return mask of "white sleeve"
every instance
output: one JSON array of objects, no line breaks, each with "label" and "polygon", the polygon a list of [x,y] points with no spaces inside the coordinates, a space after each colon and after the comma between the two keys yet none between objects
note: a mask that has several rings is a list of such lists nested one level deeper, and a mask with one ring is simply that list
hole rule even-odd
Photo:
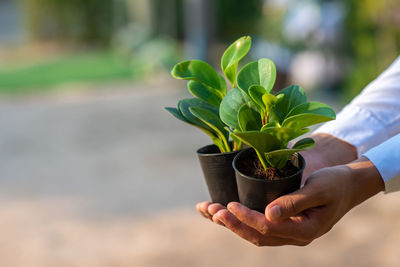
[{"label": "white sleeve", "polygon": [[371,160],[377,168],[381,175],[385,183],[385,192],[400,191],[400,84],[400,56],[392,65],[375,80],[371,83],[349,104],[338,114],[336,120],[327,123],[316,130],[316,132],[327,133],[337,137],[355,146],[359,156],[368,151],[365,156]]},{"label": "white sleeve", "polygon": [[385,193],[400,191],[400,134],[393,137],[379,145],[366,152],[363,156],[367,157],[375,166],[381,175],[384,181],[385,185]]},{"label": "white sleeve", "polygon": [[357,147],[358,155],[360,155],[379,144],[400,132],[400,56],[392,65],[375,80],[368,85],[359,95],[338,114],[336,120],[326,123],[316,130],[316,132],[327,133],[335,136]]}]

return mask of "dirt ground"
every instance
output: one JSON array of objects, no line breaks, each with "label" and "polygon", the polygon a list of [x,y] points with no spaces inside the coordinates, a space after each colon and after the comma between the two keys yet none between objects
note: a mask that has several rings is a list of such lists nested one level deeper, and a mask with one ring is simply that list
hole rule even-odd
[{"label": "dirt ground", "polygon": [[161,81],[155,84],[124,85],[112,90],[105,90],[112,85],[106,85],[96,91],[61,91],[57,95],[0,100],[0,266],[11,267],[56,267],[132,266],[136,267],[169,266],[175,267],[224,266],[400,266],[399,246],[400,238],[400,193],[378,195],[350,212],[327,234],[306,247],[258,248],[240,239],[225,229],[202,218],[194,209],[195,203],[208,198],[194,151],[210,141],[202,133],[174,119],[161,108],[165,106],[173,106],[183,94],[176,85]]}]

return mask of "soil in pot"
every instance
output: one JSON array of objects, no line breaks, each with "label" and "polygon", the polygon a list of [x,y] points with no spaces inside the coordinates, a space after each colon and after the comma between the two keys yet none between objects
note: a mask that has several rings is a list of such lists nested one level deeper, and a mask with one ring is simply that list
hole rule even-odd
[{"label": "soil in pot", "polygon": [[213,145],[208,145],[197,150],[197,153],[203,173],[211,199],[215,203],[220,203],[225,206],[232,201],[239,201],[235,176],[235,172],[232,166],[233,159],[240,151],[235,151],[224,153],[220,152],[217,146]]},{"label": "soil in pot", "polygon": [[236,178],[240,202],[244,205],[250,208],[264,213],[265,207],[275,199],[281,196],[292,192],[300,188],[302,173],[305,166],[304,160],[300,154],[294,154],[288,163],[283,169],[279,170],[275,168],[270,168],[267,172],[262,168],[260,163],[254,150],[250,148],[242,151],[235,157],[233,164],[236,174]]},{"label": "soil in pot", "polygon": [[287,177],[292,175],[299,171],[297,157],[296,155],[292,155],[287,163],[284,168],[280,169],[274,167],[270,167],[265,170],[262,165],[256,154],[250,154],[248,159],[238,163],[240,168],[244,174],[251,177],[263,180],[278,180],[283,177]]}]

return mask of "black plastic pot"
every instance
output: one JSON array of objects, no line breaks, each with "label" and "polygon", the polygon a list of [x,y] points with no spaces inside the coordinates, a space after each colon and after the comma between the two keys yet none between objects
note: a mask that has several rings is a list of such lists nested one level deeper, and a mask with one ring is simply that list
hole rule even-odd
[{"label": "black plastic pot", "polygon": [[302,175],[305,165],[304,157],[297,153],[297,157],[292,161],[293,165],[299,168],[298,172],[290,176],[275,180],[264,180],[246,175],[245,166],[244,162],[255,158],[256,153],[252,148],[248,148],[241,151],[235,158],[233,162],[233,167],[235,170],[239,198],[241,203],[251,209],[264,213],[266,206],[275,199],[283,195],[293,192],[300,188]]},{"label": "black plastic pot", "polygon": [[232,165],[233,160],[240,151],[236,151],[225,153],[221,153],[216,145],[208,145],[197,150],[197,153],[204,176],[212,202],[219,203],[226,206],[230,201],[239,201],[236,182],[235,175]]}]

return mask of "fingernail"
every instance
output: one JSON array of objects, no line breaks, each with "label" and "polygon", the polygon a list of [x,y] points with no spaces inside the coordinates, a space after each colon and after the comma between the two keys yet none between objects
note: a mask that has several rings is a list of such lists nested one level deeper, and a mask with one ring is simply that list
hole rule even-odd
[{"label": "fingernail", "polygon": [[235,209],[235,203],[234,202],[230,202],[229,204],[228,202],[227,208],[230,212],[231,211]]},{"label": "fingernail", "polygon": [[224,224],[223,216],[220,216],[219,212],[217,212],[212,218],[213,221],[215,221],[213,222],[218,221]]},{"label": "fingernail", "polygon": [[221,220],[215,220],[217,221],[213,221],[217,224],[222,226],[226,226],[225,225]]},{"label": "fingernail", "polygon": [[274,206],[268,209],[269,217],[272,219],[278,219],[281,215],[281,210],[279,206],[277,205]]}]

